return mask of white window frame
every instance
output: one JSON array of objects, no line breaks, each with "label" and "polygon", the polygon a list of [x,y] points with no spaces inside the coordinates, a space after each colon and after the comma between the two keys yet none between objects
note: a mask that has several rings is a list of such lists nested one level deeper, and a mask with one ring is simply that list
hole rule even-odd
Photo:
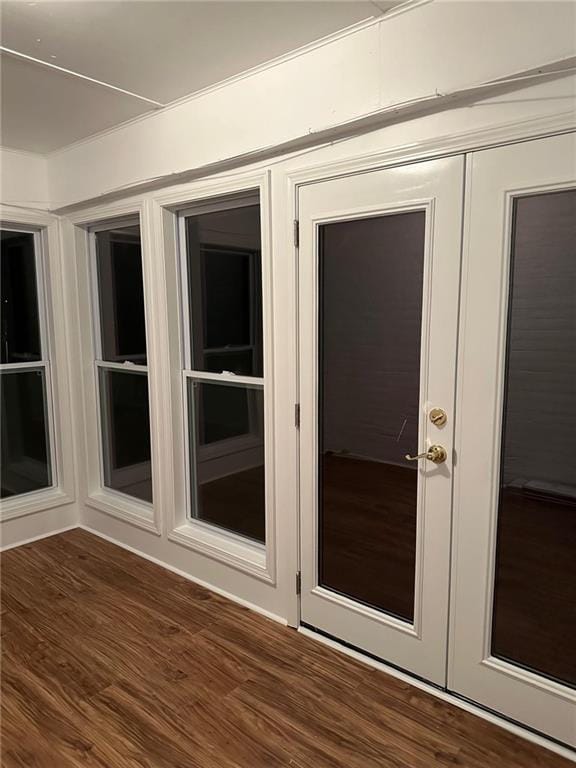
[{"label": "white window frame", "polygon": [[[168,524],[169,539],[269,584],[276,584],[276,534],[274,478],[275,474],[274,455],[272,356],[272,272],[270,238],[269,174],[265,172],[237,177],[233,179],[193,183],[168,194],[154,198],[156,225],[161,232],[165,256],[172,281],[169,287],[177,297],[177,310],[172,310],[172,327],[178,330],[178,346],[174,343],[171,367],[172,377],[173,427],[175,454],[174,478],[175,494]],[[261,238],[263,356],[263,377],[256,377],[198,371],[186,367],[191,361],[190,330],[185,231],[185,220],[188,216],[251,205],[260,204]],[[191,497],[190,446],[188,431],[188,412],[187,383],[189,379],[226,384],[246,384],[263,390],[264,405],[265,499],[265,522],[266,540],[264,544],[192,517],[190,502]]]},{"label": "white window frame", "polygon": [[9,206],[0,206],[0,228],[4,230],[34,234],[35,263],[41,359],[36,361],[0,364],[0,372],[11,372],[42,369],[44,374],[45,416],[51,478],[51,484],[47,487],[5,498],[0,504],[0,521],[9,520],[75,502],[74,481],[74,469],[68,371],[69,360],[68,337],[64,312],[64,294],[62,260],[58,220],[49,214],[14,209]]},{"label": "white window frame", "polygon": [[[105,468],[106,464],[103,419],[103,408],[104,404],[101,389],[100,371],[115,371],[145,375],[148,383],[148,365],[136,364],[130,361],[121,363],[103,360],[101,312],[98,277],[96,235],[100,232],[104,232],[125,227],[140,226],[139,216],[100,223],[89,227],[89,270],[92,300],[92,324],[94,359],[94,371],[97,406],[97,417],[100,427],[98,431],[99,438],[98,444],[100,479],[102,489],[115,496],[119,496],[122,500],[129,499],[152,508],[154,502],[148,502],[109,486],[105,485]],[[110,442],[107,448],[111,448]]]},{"label": "white window frame", "polygon": [[[126,365],[101,360],[101,333],[99,299],[97,282],[95,233],[119,227],[139,224],[140,228],[148,364],[150,360],[150,324],[148,304],[152,279],[147,255],[150,250],[143,219],[144,205],[143,201],[133,199],[90,209],[68,215],[65,225],[73,243],[77,276],[77,296],[80,325],[80,356],[82,360],[82,379],[83,413],[86,434],[85,449],[85,471],[83,493],[84,505],[160,536],[161,528],[156,501],[157,487],[157,460],[160,449],[153,427],[156,404],[153,398],[150,367],[134,364]],[[147,374],[150,420],[151,462],[153,495],[152,504],[104,485],[104,463],[99,373],[100,369],[140,372]]]}]

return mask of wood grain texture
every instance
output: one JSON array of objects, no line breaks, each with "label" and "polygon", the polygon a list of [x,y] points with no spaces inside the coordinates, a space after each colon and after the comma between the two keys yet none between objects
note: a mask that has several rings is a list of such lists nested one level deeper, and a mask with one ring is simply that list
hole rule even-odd
[{"label": "wood grain texture", "polygon": [[463,768],[568,768],[568,761],[413,687],[324,646],[86,532],[78,529],[5,552],[2,556],[2,767],[48,768],[417,768],[456,766]]}]

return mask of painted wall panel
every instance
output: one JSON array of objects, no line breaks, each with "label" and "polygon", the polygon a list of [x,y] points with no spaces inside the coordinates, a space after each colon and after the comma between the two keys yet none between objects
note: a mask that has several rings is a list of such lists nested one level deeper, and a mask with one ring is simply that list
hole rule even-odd
[{"label": "painted wall panel", "polygon": [[23,206],[31,208],[49,209],[48,174],[47,159],[43,156],[0,148],[0,202],[6,205]]}]

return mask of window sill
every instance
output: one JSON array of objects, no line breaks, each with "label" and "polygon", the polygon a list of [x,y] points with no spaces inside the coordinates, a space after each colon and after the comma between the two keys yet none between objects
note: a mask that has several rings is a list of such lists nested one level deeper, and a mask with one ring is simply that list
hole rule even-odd
[{"label": "window sill", "polygon": [[61,488],[56,487],[36,491],[9,498],[0,502],[0,522],[3,522],[68,504],[73,503],[75,499]]},{"label": "window sill", "polygon": [[152,504],[137,501],[119,493],[112,492],[102,489],[91,494],[85,501],[86,506],[97,510],[135,526],[159,535],[161,531],[160,526],[156,518],[155,510]]},{"label": "window sill", "polygon": [[188,521],[170,531],[168,538],[172,541],[194,550],[209,557],[270,584],[274,583],[273,579],[267,564],[266,547],[248,541],[244,541],[238,537],[213,530],[203,524]]}]

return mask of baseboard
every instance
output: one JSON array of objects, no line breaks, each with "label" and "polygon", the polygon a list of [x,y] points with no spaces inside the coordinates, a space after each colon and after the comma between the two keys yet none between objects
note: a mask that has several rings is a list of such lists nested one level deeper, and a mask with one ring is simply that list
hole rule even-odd
[{"label": "baseboard", "polygon": [[52,530],[5,546],[0,547],[0,552],[7,551],[19,547],[56,535],[81,527],[77,524],[73,524],[56,530]]},{"label": "baseboard", "polygon": [[188,573],[146,553],[145,553],[110,536],[81,523],[78,527],[84,530],[155,564],[211,591],[280,624],[287,626],[288,623],[286,619],[264,609],[259,606],[228,592],[209,583],[194,577]]},{"label": "baseboard", "polygon": [[301,626],[297,629],[302,634],[361,662],[424,691],[442,700],[494,724],[522,738],[557,754],[572,762],[576,763],[576,752],[531,730],[525,728],[480,706],[410,675],[362,653],[308,628]]}]

